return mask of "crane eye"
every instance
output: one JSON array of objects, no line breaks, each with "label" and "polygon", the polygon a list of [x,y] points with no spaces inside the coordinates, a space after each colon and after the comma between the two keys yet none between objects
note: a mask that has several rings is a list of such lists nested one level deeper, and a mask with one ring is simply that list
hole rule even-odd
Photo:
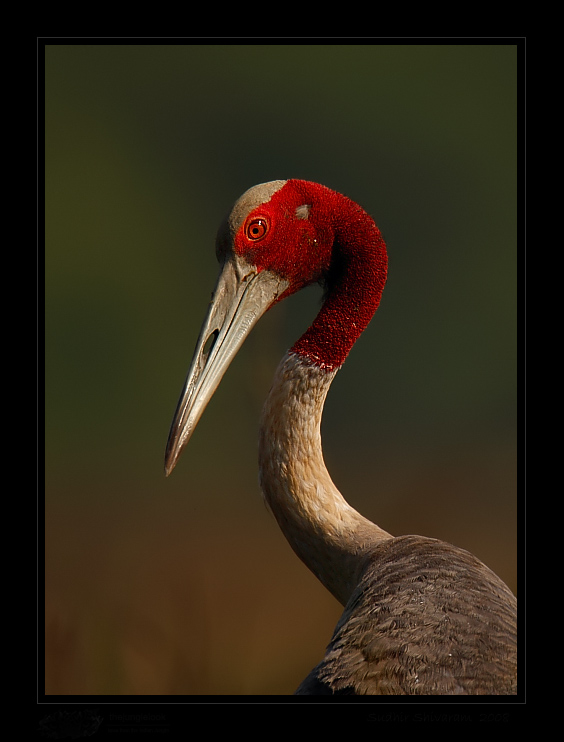
[{"label": "crane eye", "polygon": [[247,238],[253,241],[257,241],[261,239],[265,236],[268,231],[269,226],[267,220],[263,218],[255,218],[250,220],[246,226],[246,230],[245,230]]}]

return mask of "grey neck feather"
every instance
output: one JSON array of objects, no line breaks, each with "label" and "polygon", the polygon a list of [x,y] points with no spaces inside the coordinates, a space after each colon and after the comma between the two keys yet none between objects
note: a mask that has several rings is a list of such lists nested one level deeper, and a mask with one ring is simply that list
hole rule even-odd
[{"label": "grey neck feather", "polygon": [[325,397],[337,371],[328,372],[306,361],[298,355],[289,353],[285,356],[279,366],[263,410],[259,440],[259,460],[260,484],[267,502],[294,551],[342,604],[346,604],[374,547],[391,536],[361,515],[346,502],[332,481],[323,460],[320,426]]}]

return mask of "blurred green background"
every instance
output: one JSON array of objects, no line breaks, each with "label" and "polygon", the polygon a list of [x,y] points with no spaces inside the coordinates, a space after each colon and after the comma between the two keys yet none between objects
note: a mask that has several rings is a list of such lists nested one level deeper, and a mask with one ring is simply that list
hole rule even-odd
[{"label": "blurred green background", "polygon": [[444,539],[475,552],[516,591],[516,106],[517,50],[516,45],[343,45],[239,45],[46,45],[46,689],[49,694],[101,694],[258,695],[291,694],[323,653],[341,608],[294,555],[263,504],[257,482],[257,428],[261,406],[279,358],[313,319],[321,297],[315,286],[275,308],[263,318],[231,367],[171,478],[163,477],[163,455],[169,427],[216,276],[214,242],[217,225],[240,193],[258,182],[295,177],[318,181],[351,197],[373,215],[386,238],[391,266],[380,310],[355,347],[328,396],[323,427],[325,458],[336,483],[353,506],[394,534],[419,533]]}]

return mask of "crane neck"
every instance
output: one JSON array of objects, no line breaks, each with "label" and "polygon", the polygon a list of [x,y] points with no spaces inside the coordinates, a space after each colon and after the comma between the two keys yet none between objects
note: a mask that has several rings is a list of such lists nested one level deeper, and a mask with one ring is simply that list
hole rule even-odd
[{"label": "crane neck", "polygon": [[347,503],[332,481],[323,459],[320,427],[325,398],[337,371],[321,367],[300,354],[290,351],[283,358],[278,368],[262,414],[259,439],[259,477],[264,496],[280,527],[296,554],[344,606],[357,584],[366,561],[375,545],[392,537],[361,515]]},{"label": "crane neck", "polygon": [[[323,205],[314,203],[311,212],[311,219],[318,219],[321,224],[330,225],[326,246],[330,245],[330,264],[322,279],[326,289],[324,302],[317,316],[310,327],[294,345],[292,351],[309,359],[315,364],[331,370],[340,368],[357,339],[367,326],[379,305],[387,276],[388,259],[385,242],[373,219],[357,204],[343,195],[324,189],[323,196]],[[329,214],[322,211],[330,206]],[[317,215],[316,205],[322,213]],[[319,233],[324,233],[320,226]]]}]

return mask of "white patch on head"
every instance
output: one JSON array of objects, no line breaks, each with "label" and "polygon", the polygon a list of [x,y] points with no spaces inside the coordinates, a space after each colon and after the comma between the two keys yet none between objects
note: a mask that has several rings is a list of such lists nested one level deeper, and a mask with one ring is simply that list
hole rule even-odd
[{"label": "white patch on head", "polygon": [[286,180],[278,180],[257,185],[247,190],[237,201],[234,205],[229,218],[232,233],[235,234],[243,223],[250,212],[262,204],[267,203],[271,198],[273,194],[285,185]]},{"label": "white patch on head", "polygon": [[218,259],[222,260],[224,255],[231,249],[234,237],[245,221],[250,212],[262,204],[266,203],[270,200],[274,193],[283,187],[287,181],[285,180],[271,181],[273,182],[263,183],[255,186],[246,191],[235,203],[231,211],[224,219],[219,228],[216,240],[216,251]]},{"label": "white patch on head", "polygon": [[296,208],[295,212],[296,218],[301,219],[309,219],[309,212],[312,205],[306,204],[302,204]]}]

